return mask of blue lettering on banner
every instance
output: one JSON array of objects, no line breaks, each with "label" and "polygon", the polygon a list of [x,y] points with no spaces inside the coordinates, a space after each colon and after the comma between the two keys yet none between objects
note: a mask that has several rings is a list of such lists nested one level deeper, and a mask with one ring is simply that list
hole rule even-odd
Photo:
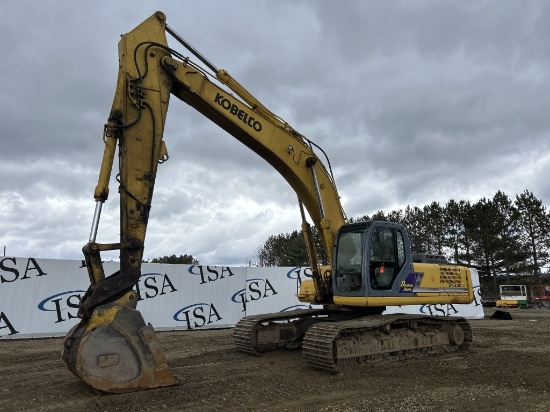
[{"label": "blue lettering on banner", "polygon": [[310,309],[312,308],[311,305],[302,304],[299,304],[291,306],[281,309],[280,312],[284,312],[291,311],[298,309]]},{"label": "blue lettering on banner", "polygon": [[[34,258],[28,258],[27,261],[25,271],[22,277],[19,279],[20,271],[14,266],[18,264],[17,263],[16,258],[5,258],[0,261],[0,284],[13,282],[17,280],[30,279],[29,272],[33,271],[36,270],[37,272],[36,277],[48,275],[40,267]],[[9,262],[14,263],[11,266]],[[32,272],[31,275],[35,273]]]},{"label": "blue lettering on banner", "polygon": [[[67,320],[76,318],[82,294],[86,292],[82,290],[76,290],[74,291],[68,291],[59,293],[42,300],[38,305],[38,310],[49,312],[55,312],[57,316],[56,324]],[[67,311],[67,319],[63,317],[63,311]],[[74,315],[68,310],[75,308]]]},{"label": "blue lettering on banner", "polygon": [[179,310],[174,314],[173,319],[179,322],[185,322],[188,329],[200,328],[206,325],[208,325],[223,320],[213,303],[197,303],[185,307]]},{"label": "blue lettering on banner", "polygon": [[[307,267],[301,268],[303,267],[298,266],[293,268],[287,272],[286,276],[290,279],[296,280],[302,276],[308,277],[312,277],[312,273],[311,268]],[[303,268],[303,272],[302,274],[302,270]]]},{"label": "blue lettering on banner", "polygon": [[234,293],[232,297],[231,296],[231,301],[235,303],[241,303],[243,306],[243,312],[245,312],[247,303],[278,294],[268,279],[262,279],[258,278],[256,279],[250,279],[246,281],[246,287]]},{"label": "blue lettering on banner", "polygon": [[221,267],[221,268],[214,266],[214,267],[198,265],[193,265],[189,267],[188,272],[201,278],[200,284],[204,284],[215,281],[223,279],[234,275],[229,267]]},{"label": "blue lettering on banner", "polygon": [[0,312],[0,330],[7,328],[11,331],[8,335],[12,335],[20,333],[13,327],[13,326],[4,312]]},{"label": "blue lettering on banner", "polygon": [[459,311],[455,308],[453,304],[427,304],[425,305],[421,305],[420,309],[420,313],[427,315],[434,316],[451,316],[456,315]]},{"label": "blue lettering on banner", "polygon": [[478,285],[473,287],[474,293],[474,300],[475,306],[479,306],[482,305],[482,296],[481,292],[480,285]]},{"label": "blue lettering on banner", "polygon": [[[138,295],[138,301],[146,299],[150,299],[170,293],[177,292],[177,291],[167,274],[153,273],[147,273],[141,275],[135,287],[135,291]],[[141,295],[143,291],[144,295]]]}]

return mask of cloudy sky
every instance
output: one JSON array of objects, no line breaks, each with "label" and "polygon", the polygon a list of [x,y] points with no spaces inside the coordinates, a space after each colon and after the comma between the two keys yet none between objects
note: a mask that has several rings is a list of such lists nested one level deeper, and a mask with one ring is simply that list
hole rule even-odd
[{"label": "cloudy sky", "polygon": [[[296,0],[170,1],[1,1],[0,42],[0,247],[10,256],[81,260],[81,248],[88,240],[94,209],[93,195],[103,150],[102,131],[111,107],[117,77],[119,35],[129,31],[157,10],[165,11],[168,24],[218,67],[226,69],[262,102],[328,153],[347,215],[351,217],[437,201],[444,205],[449,199],[475,201],[501,190],[512,198],[527,189],[550,207],[550,1],[300,1]],[[266,162],[185,104],[173,98],[164,135],[171,159],[159,168],[144,258],[187,253],[210,265],[244,265],[268,236],[298,229],[301,221],[294,191]],[[98,236],[100,242],[118,242],[118,203],[116,182],[111,184],[111,197],[105,205]],[[190,54],[169,37],[170,46]]]}]

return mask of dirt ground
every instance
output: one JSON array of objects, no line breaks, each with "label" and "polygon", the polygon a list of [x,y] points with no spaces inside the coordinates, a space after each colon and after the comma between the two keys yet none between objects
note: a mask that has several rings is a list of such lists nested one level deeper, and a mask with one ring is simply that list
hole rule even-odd
[{"label": "dirt ground", "polygon": [[[248,356],[237,351],[232,344],[232,330],[177,332],[163,332],[159,334],[169,365],[182,382],[180,386],[128,394],[106,395],[89,388],[68,371],[61,360],[61,338],[25,340],[0,340],[0,411],[30,410],[41,411],[127,411],[172,410],[209,411],[438,411],[549,411],[550,404],[550,311],[531,309],[509,309],[514,320],[472,320],[474,343],[471,352],[465,355],[423,359],[380,368],[364,367],[348,368],[334,376],[310,369],[301,357],[300,351],[285,351],[269,353],[261,357]],[[486,307],[486,314],[490,316],[495,310]]]}]

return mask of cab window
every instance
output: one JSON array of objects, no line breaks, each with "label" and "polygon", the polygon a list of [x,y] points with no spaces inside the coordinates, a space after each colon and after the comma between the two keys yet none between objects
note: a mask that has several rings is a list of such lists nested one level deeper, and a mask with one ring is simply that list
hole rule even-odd
[{"label": "cab window", "polygon": [[401,231],[397,231],[397,251],[398,267],[399,269],[404,265],[406,258],[404,242],[403,235]]},{"label": "cab window", "polygon": [[375,228],[372,233],[370,252],[370,274],[371,284],[373,289],[391,289],[395,279],[405,261],[405,250],[403,237],[400,231],[393,228]]},{"label": "cab window", "polygon": [[336,263],[337,265],[337,272],[351,273],[356,272],[361,272],[363,241],[364,232],[344,232],[339,235]]},{"label": "cab window", "polygon": [[362,286],[362,273],[363,253],[364,232],[341,232],[338,238],[336,257],[336,271],[335,275],[336,289],[341,292],[360,293]]}]

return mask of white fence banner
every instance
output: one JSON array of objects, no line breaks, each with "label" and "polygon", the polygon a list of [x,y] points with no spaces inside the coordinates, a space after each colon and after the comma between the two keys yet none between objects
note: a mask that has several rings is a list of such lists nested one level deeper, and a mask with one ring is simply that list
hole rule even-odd
[{"label": "white fence banner", "polygon": [[232,303],[227,297],[229,291],[236,290],[246,283],[246,268],[194,265],[143,264],[141,277],[138,284],[139,296],[138,308],[141,312],[146,322],[150,323],[157,329],[191,329],[233,327],[241,317],[240,306]]},{"label": "white fence banner", "polygon": [[[296,298],[298,276],[303,279],[309,268],[273,267],[269,268],[208,266],[204,265],[173,265],[144,263],[142,267],[142,274],[135,289],[139,297],[138,307],[146,322],[151,324],[158,330],[221,328],[232,327],[245,315],[276,312],[311,307]],[[0,339],[59,336],[65,335],[78,321],[77,314],[79,301],[89,285],[88,274],[83,261],[11,257],[0,257]],[[479,291],[479,279],[475,271],[474,284],[477,299],[470,305],[427,305],[389,308],[385,313],[417,313],[440,316],[462,316],[470,318],[483,318],[483,312]],[[107,276],[119,270],[119,262],[104,262],[104,268]]]}]

